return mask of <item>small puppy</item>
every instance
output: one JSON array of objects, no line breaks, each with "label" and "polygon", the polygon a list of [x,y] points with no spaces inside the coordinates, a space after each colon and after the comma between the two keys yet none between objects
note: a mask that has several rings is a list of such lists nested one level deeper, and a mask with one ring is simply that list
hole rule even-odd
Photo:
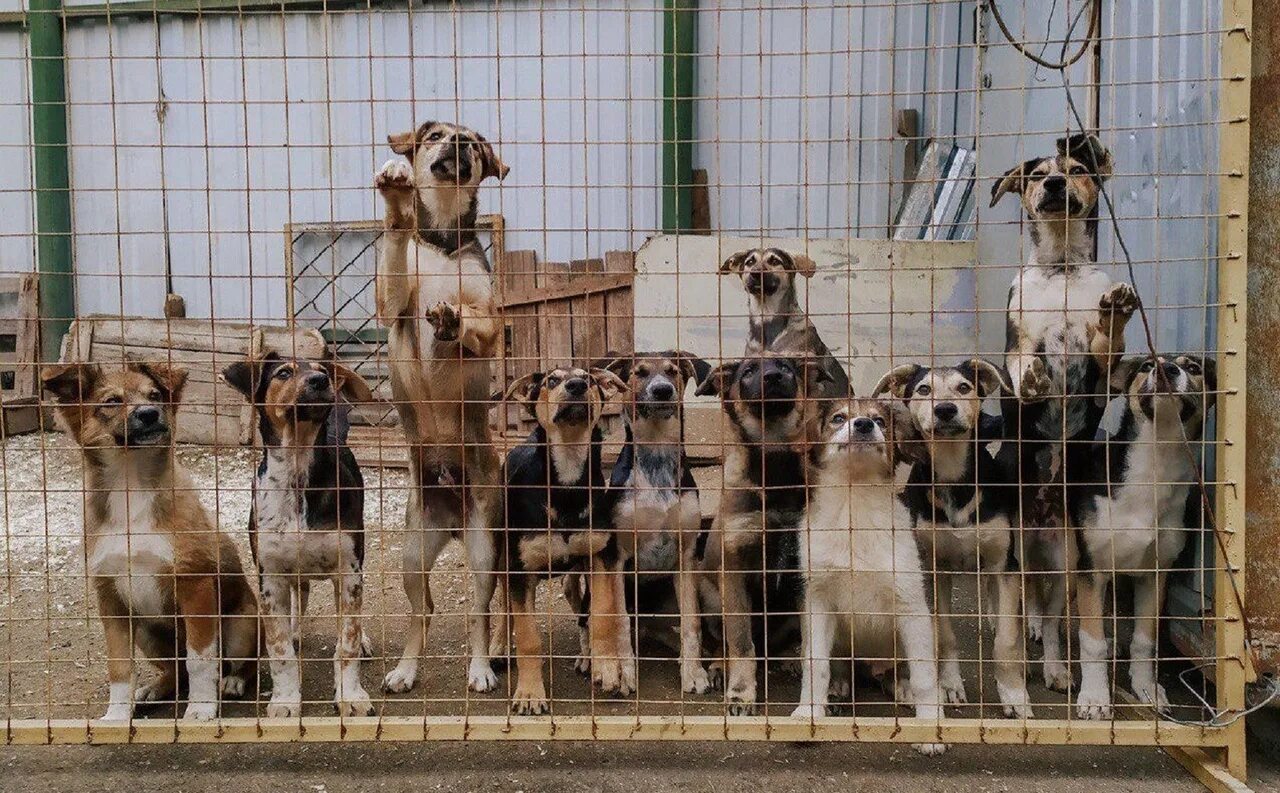
[{"label": "small puppy", "polygon": [[502,180],[508,170],[482,135],[464,127],[432,120],[414,131],[388,136],[392,151],[408,159],[387,161],[374,179],[385,204],[384,232],[378,252],[377,305],[380,320],[388,329],[388,362],[393,395],[408,447],[411,492],[407,503],[404,554],[404,588],[413,614],[401,660],[383,681],[384,690],[406,692],[413,688],[434,607],[427,578],[449,537],[462,537],[472,578],[468,688],[478,692],[493,690],[498,681],[489,661],[489,611],[494,590],[495,538],[492,531],[501,517],[501,465],[488,425],[492,368],[501,340],[502,326],[494,299],[491,272],[475,231],[478,185],[489,176]]},{"label": "small puppy", "polygon": [[718,269],[721,274],[733,273],[740,276],[744,289],[750,297],[750,326],[745,358],[757,357],[767,351],[803,357],[815,361],[823,372],[826,380],[811,396],[819,398],[843,398],[851,393],[849,380],[842,366],[825,344],[798,301],[796,275],[809,279],[817,272],[813,260],[802,254],[793,254],[779,248],[762,248],[742,251],[727,258]]},{"label": "small puppy", "polygon": [[718,574],[726,650],[726,693],[731,715],[752,714],[756,703],[755,622],[762,626],[771,648],[783,648],[795,638],[802,587],[797,533],[807,502],[804,456],[806,422],[813,406],[807,395],[827,384],[825,372],[817,363],[798,357],[769,354],[725,363],[711,371],[696,391],[697,395],[720,395],[728,429],[723,467],[724,487],[719,508],[708,539],[703,568],[710,574]]},{"label": "small puppy", "polygon": [[1137,699],[1162,710],[1168,706],[1164,689],[1156,680],[1153,657],[1164,600],[1165,580],[1192,533],[1200,531],[1201,492],[1198,486],[1197,463],[1186,443],[1195,444],[1202,436],[1206,414],[1216,396],[1216,362],[1190,355],[1127,358],[1115,368],[1112,379],[1115,390],[1123,394],[1123,418],[1117,435],[1094,448],[1094,485],[1082,501],[1078,517],[1082,536],[1076,599],[1080,620],[1079,640],[1082,677],[1076,705],[1080,719],[1110,719],[1111,699],[1107,672],[1109,649],[1104,623],[1108,585],[1120,574],[1134,579],[1134,629],[1130,645],[1130,680]]},{"label": "small puppy", "polygon": [[[255,670],[258,651],[257,604],[232,540],[219,532],[200,503],[191,480],[177,462],[174,449],[175,417],[187,377],[186,370],[155,363],[130,362],[120,371],[105,372],[96,363],[50,365],[42,371],[43,387],[56,397],[59,422],[82,449],[85,478],[84,528],[87,571],[95,592],[106,639],[110,703],[103,719],[128,720],[136,702],[173,700],[182,677],[175,660],[185,651],[185,670],[189,691],[185,718],[207,720],[217,717],[219,695],[242,696]],[[133,657],[134,645],[161,671],[156,682],[135,688]]]},{"label": "small puppy", "polygon": [[603,436],[598,424],[606,401],[628,387],[608,370],[561,367],[546,373],[536,372],[520,378],[509,388],[504,398],[522,402],[538,423],[527,440],[509,453],[505,463],[506,501],[502,568],[507,574],[507,591],[516,646],[517,681],[512,708],[518,714],[535,715],[550,711],[541,670],[545,654],[534,611],[538,579],[579,570],[589,577],[589,663],[594,682],[606,693],[630,694],[635,689],[636,671],[625,602],[621,557],[611,522],[617,493],[606,488],[601,453]]},{"label": "small puppy", "polygon": [[367,645],[360,624],[364,546],[363,479],[355,457],[345,443],[345,418],[337,408],[339,392],[353,403],[373,400],[369,386],[351,370],[337,363],[283,360],[273,351],[261,359],[236,362],[223,370],[224,381],[246,397],[257,413],[264,453],[252,485],[253,500],[247,529],[260,576],[261,599],[273,686],[267,716],[293,717],[301,714],[299,649],[301,620],[305,613],[311,579],[331,579],[341,623],[334,654],[335,704],[341,716],[370,716],[374,708],[359,679],[362,645]]},{"label": "small puppy", "polygon": [[910,473],[902,498],[909,511],[926,570],[934,576],[938,630],[941,687],[948,703],[967,703],[951,613],[953,573],[980,573],[982,581],[992,585],[994,596],[984,596],[981,611],[994,616],[996,628],[994,655],[998,691],[1006,716],[1030,717],[1031,711],[1025,680],[1025,657],[1021,614],[1020,549],[1014,527],[1018,525],[1018,486],[1008,470],[998,464],[979,436],[983,400],[1008,390],[1003,373],[987,361],[972,358],[953,367],[930,368],[914,364],[901,365],[887,373],[875,387],[873,397],[888,392],[906,404],[917,440]]},{"label": "small puppy", "polygon": [[[680,614],[680,663],[682,691],[703,694],[711,684],[701,661],[702,633],[698,594],[700,556],[701,512],[697,487],[684,452],[683,395],[688,384],[701,382],[712,369],[704,360],[684,351],[662,351],[610,357],[603,365],[626,383],[632,396],[624,408],[625,442],[611,473],[610,488],[618,494],[611,520],[623,555],[634,560],[635,573],[648,583],[657,575],[675,578],[675,592]],[[643,601],[636,608],[637,613],[652,613]]]},{"label": "small puppy", "polygon": [[[943,695],[938,682],[936,649],[918,548],[911,532],[911,515],[895,491],[895,428],[910,420],[896,403],[865,399],[829,402],[816,422],[809,460],[810,501],[803,523],[800,552],[805,578],[804,610],[802,619],[803,665],[800,703],[792,715],[804,719],[824,716],[831,676],[831,658],[838,639],[849,647],[853,656],[878,660],[905,658],[910,677],[910,697],[918,719],[941,719]],[[915,747],[926,756],[944,753],[946,744],[919,744]]]}]

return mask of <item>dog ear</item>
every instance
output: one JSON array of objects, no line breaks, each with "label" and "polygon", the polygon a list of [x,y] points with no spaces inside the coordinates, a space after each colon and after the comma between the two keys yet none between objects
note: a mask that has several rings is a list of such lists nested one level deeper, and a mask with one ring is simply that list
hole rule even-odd
[{"label": "dog ear", "polygon": [[400,155],[405,156],[411,160],[416,149],[417,145],[417,132],[403,132],[388,135],[387,140],[393,152]]},{"label": "dog ear", "polygon": [[590,377],[601,390],[606,400],[618,394],[628,390],[626,383],[613,372],[607,369],[593,368],[589,372]]},{"label": "dog ear", "polygon": [[515,380],[502,396],[502,401],[518,401],[526,404],[535,401],[545,375],[541,372],[533,372]]},{"label": "dog ear", "polygon": [[687,383],[701,383],[711,371],[712,367],[708,362],[693,354],[685,351],[676,351],[670,354],[678,363]]},{"label": "dog ear", "polygon": [[53,394],[59,403],[75,403],[85,401],[102,373],[98,364],[88,363],[67,363],[50,365],[43,368],[41,374],[42,388]]},{"label": "dog ear", "polygon": [[812,278],[816,271],[816,265],[812,258],[805,254],[801,253],[797,254],[789,254],[794,264],[796,272],[806,278]]},{"label": "dog ear", "polygon": [[153,362],[140,361],[127,363],[127,367],[145,375],[155,382],[165,394],[167,402],[175,404],[180,403],[182,393],[188,378],[188,370],[183,367],[162,362]]},{"label": "dog ear", "polygon": [[888,409],[893,457],[894,466],[900,461],[912,464],[927,461],[928,448],[912,414],[905,402],[895,399],[888,402]]},{"label": "dog ear", "polygon": [[359,374],[344,365],[328,361],[324,361],[319,364],[327,370],[333,383],[335,392],[343,394],[349,402],[355,404],[373,402],[374,396],[371,387]]},{"label": "dog ear", "polygon": [[755,252],[751,248],[731,255],[720,264],[718,271],[721,274],[734,273],[740,273],[746,260]]},{"label": "dog ear", "polygon": [[1086,165],[1099,182],[1108,180],[1113,173],[1113,159],[1110,152],[1093,133],[1078,133],[1066,138],[1059,138],[1056,143],[1060,155],[1070,157]]},{"label": "dog ear", "polygon": [[501,182],[509,172],[510,168],[499,159],[490,143],[481,135],[477,133],[476,137],[479,144],[483,166],[482,173],[482,178],[495,177]]},{"label": "dog ear", "polygon": [[1132,381],[1138,372],[1139,368],[1148,358],[1147,356],[1126,357],[1112,366],[1109,379],[1110,389],[1115,394],[1123,394],[1127,392]]},{"label": "dog ear", "polygon": [[724,363],[710,370],[700,383],[695,391],[696,396],[706,396],[717,395],[722,397],[727,393],[741,361],[733,361]]},{"label": "dog ear", "polygon": [[235,362],[222,370],[221,375],[223,381],[240,393],[247,399],[251,400],[255,397],[260,366],[258,362],[249,360]]},{"label": "dog ear", "polygon": [[905,387],[924,367],[913,363],[898,366],[886,373],[875,386],[871,394],[872,398],[876,398],[885,393],[891,393],[899,399],[906,399]]},{"label": "dog ear", "polygon": [[591,362],[587,368],[592,369],[605,369],[611,372],[624,381],[629,379],[632,368],[633,358],[631,354],[609,351],[602,357]]},{"label": "dog ear", "polygon": [[1002,369],[981,358],[975,358],[967,361],[967,367],[971,369],[980,398],[984,398],[1000,392],[1012,394],[1012,388]]},{"label": "dog ear", "polygon": [[993,184],[991,196],[990,207],[994,207],[1006,193],[1013,193],[1022,194],[1026,178],[1039,162],[1039,158],[1025,161],[1025,162],[1005,172],[1003,176]]},{"label": "dog ear", "polygon": [[1216,399],[1217,383],[1217,366],[1215,358],[1205,357],[1200,360],[1202,368],[1207,399],[1211,402]]}]

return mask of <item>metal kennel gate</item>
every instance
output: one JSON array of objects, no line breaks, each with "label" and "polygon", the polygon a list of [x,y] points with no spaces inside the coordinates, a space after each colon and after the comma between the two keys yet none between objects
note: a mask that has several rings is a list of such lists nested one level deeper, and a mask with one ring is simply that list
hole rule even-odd
[{"label": "metal kennel gate", "polygon": [[[217,528],[242,542],[254,454],[251,408],[217,375],[238,359],[260,360],[268,337],[287,355],[323,342],[381,378],[390,362],[372,308],[351,320],[351,307],[370,303],[372,271],[350,271],[380,231],[371,176],[391,155],[383,137],[440,113],[475,127],[512,169],[513,184],[483,187],[481,209],[500,259],[530,268],[500,276],[521,289],[494,367],[500,391],[532,368],[614,353],[691,347],[713,364],[738,356],[747,320],[741,288],[716,270],[728,254],[761,244],[796,248],[818,263],[802,302],[861,390],[913,354],[940,364],[964,354],[1000,360],[1004,288],[1026,255],[1023,222],[986,207],[991,182],[1067,130],[1092,130],[1117,150],[1116,177],[1098,204],[1095,254],[1126,281],[1133,273],[1152,327],[1129,351],[1147,353],[1146,339],[1217,359],[1216,407],[1202,470],[1215,502],[1190,570],[1169,596],[1205,610],[1160,615],[1180,625],[1173,657],[1179,698],[1163,716],[1118,698],[1114,719],[1086,721],[1061,697],[1036,702],[1038,717],[1004,719],[987,683],[984,630],[977,628],[978,700],[936,721],[909,717],[875,694],[855,716],[788,717],[766,664],[762,715],[729,715],[720,696],[641,692],[671,657],[642,653],[639,690],[617,700],[572,688],[573,620],[553,591],[543,606],[553,705],[551,716],[510,715],[505,676],[491,695],[465,690],[465,566],[455,550],[436,569],[447,584],[431,633],[438,641],[412,694],[374,694],[378,716],[322,716],[325,693],[302,701],[302,716],[267,717],[265,685],[247,687],[250,703],[208,722],[137,715],[123,723],[98,720],[104,653],[83,552],[75,549],[86,485],[59,478],[76,466],[74,450],[52,433],[5,438],[4,735],[9,744],[430,740],[748,740],[1161,746],[1212,789],[1241,789],[1251,663],[1244,579],[1245,404],[1251,2],[1235,0],[1193,13],[1189,2],[1144,16],[1119,2],[1064,0],[1045,10],[1023,1],[722,4],[671,0],[641,10],[605,1],[388,4],[140,0],[102,5],[21,0],[0,8],[0,59],[12,66],[1,109],[15,118],[0,146],[22,178],[2,186],[0,277],[39,270],[43,361],[136,361],[148,349],[191,370],[186,402],[213,439],[179,447]],[[405,451],[385,388],[354,433],[370,520],[365,617],[378,675],[395,665],[408,614],[399,598],[403,514]],[[695,481],[711,503],[724,498],[725,422],[715,404],[691,403],[682,429]],[[339,607],[325,600],[301,640],[308,677],[324,679]],[[601,291],[536,291],[556,286],[535,261],[572,261]],[[563,352],[522,335],[578,313],[602,331],[567,332]],[[1113,602],[1112,689],[1122,689],[1121,617]],[[508,454],[529,427],[499,420],[492,443]],[[185,297],[187,318],[156,319],[166,293]],[[296,257],[306,234],[325,236],[303,264]],[[364,235],[352,253],[336,243],[347,228]],[[612,465],[622,440],[611,434],[603,456]]]}]

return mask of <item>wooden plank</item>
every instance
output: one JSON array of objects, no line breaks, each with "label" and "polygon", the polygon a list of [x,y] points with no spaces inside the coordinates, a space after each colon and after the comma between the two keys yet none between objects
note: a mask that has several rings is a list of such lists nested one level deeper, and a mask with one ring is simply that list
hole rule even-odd
[{"label": "wooden plank", "polygon": [[[537,304],[528,304],[512,307],[504,304],[503,309],[511,335],[511,347],[506,356],[502,390],[517,378],[537,368],[541,363],[539,352],[540,331]],[[531,292],[537,288],[537,257],[534,251],[513,251],[505,254],[503,258],[506,264],[503,272],[504,284],[504,293]],[[521,410],[518,406],[509,406],[501,412],[505,418],[501,425],[508,427],[519,426]]]},{"label": "wooden plank", "polygon": [[[590,294],[628,288],[632,285],[634,278],[633,274],[623,273],[609,273],[605,274],[581,275],[574,279],[566,278],[541,282],[536,289],[515,291],[505,296],[504,303],[507,308],[532,303],[541,303]],[[548,265],[543,268],[567,268],[562,264]]]},{"label": "wooden plank", "polygon": [[37,303],[38,279],[34,272],[0,278],[0,337],[4,338],[0,351],[0,394],[6,399],[34,397],[38,395],[39,320]]},{"label": "wooden plank", "polygon": [[[566,363],[572,358],[572,330],[570,301],[565,298],[541,302],[538,309],[540,320],[539,357],[541,371]],[[566,289],[570,279],[568,265],[561,263],[544,263],[538,267],[539,289],[545,289],[549,292],[564,295],[573,293]]]},{"label": "wooden plank", "polygon": [[[605,295],[605,310],[607,315],[605,325],[606,351],[625,352],[634,352],[634,294],[633,287],[611,291]],[[616,251],[606,253],[604,263],[605,271],[610,274],[626,273],[634,280],[634,253],[629,251]]]},{"label": "wooden plank", "polygon": [[[572,322],[572,360],[580,365],[585,365],[606,353],[606,331],[605,294],[600,292],[590,292],[573,299],[571,304]],[[604,271],[604,263],[601,258],[571,261],[571,283],[576,285]]]}]

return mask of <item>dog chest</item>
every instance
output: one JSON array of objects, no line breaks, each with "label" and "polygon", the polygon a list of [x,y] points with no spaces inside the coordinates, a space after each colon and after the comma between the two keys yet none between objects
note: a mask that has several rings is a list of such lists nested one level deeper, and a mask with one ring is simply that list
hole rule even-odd
[{"label": "dog chest", "polygon": [[172,615],[174,598],[174,548],[170,535],[158,528],[155,516],[155,493],[144,491],[115,491],[107,496],[106,520],[95,529],[88,558],[90,575],[110,579],[118,597],[128,605],[132,614],[150,616]]}]

